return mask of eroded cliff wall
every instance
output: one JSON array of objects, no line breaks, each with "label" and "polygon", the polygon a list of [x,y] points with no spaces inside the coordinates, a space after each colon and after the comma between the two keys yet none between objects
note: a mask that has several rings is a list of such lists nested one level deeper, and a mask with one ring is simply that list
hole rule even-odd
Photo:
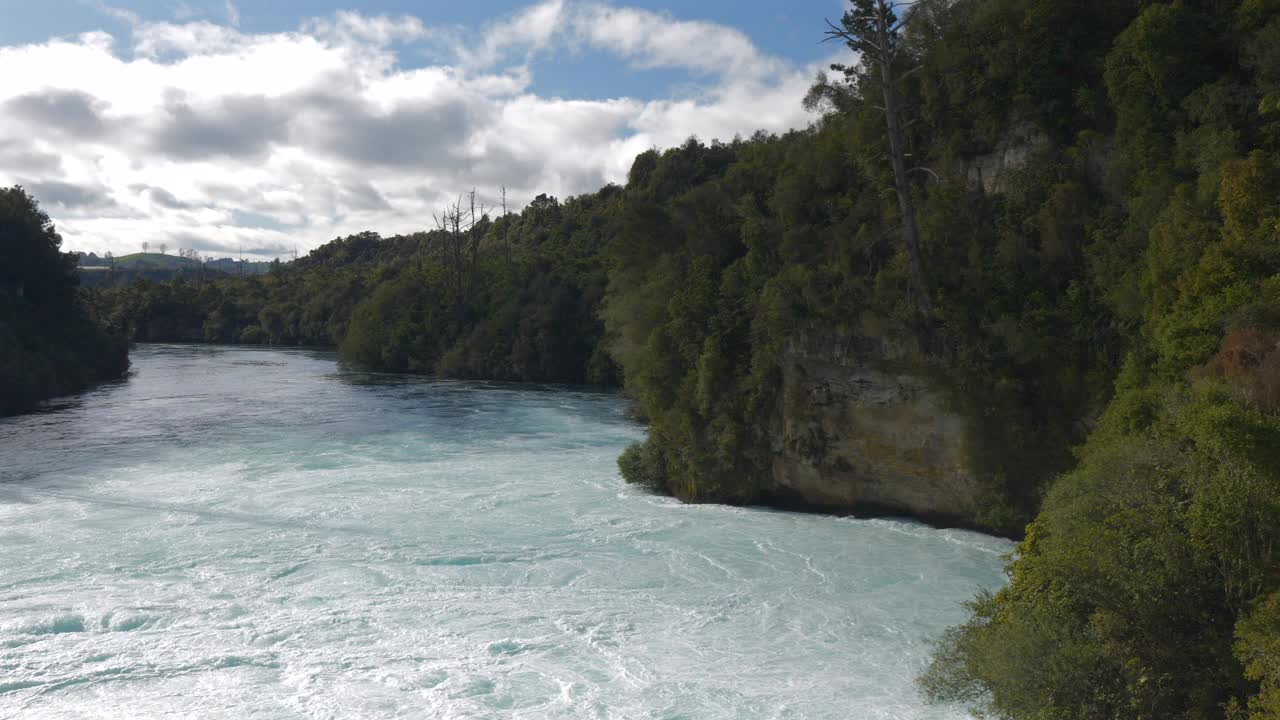
[{"label": "eroded cliff wall", "polygon": [[772,423],[772,476],[775,494],[809,506],[844,511],[872,513],[900,513],[935,520],[969,524],[977,510],[980,487],[965,458],[967,420],[949,408],[945,396],[922,375],[891,359],[892,349],[879,347],[873,342],[845,335],[806,333],[790,342],[782,361],[782,387]]}]

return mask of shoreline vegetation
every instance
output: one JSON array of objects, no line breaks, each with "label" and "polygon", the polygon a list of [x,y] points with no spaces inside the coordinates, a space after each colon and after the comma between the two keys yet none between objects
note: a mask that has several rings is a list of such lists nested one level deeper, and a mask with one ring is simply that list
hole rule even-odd
[{"label": "shoreline vegetation", "polygon": [[[1272,720],[1280,717],[1280,4],[1273,0],[919,0],[875,28],[864,22],[893,3],[855,0],[835,33],[856,47],[872,33],[894,51],[818,78],[805,101],[821,118],[807,130],[641,153],[624,184],[563,200],[540,195],[519,213],[495,212],[474,192],[445,208],[430,231],[387,238],[368,232],[339,239],[256,277],[162,281],[84,290],[70,317],[126,330],[132,340],[336,346],[342,359],[364,368],[461,378],[622,385],[650,431],[618,460],[625,479],[691,502],[785,502],[772,491],[780,422],[802,418],[809,402],[785,402],[784,367],[802,341],[819,341],[882,371],[921,378],[965,424],[964,449],[980,499],[965,517],[982,530],[1023,539],[1008,566],[1009,586],[971,602],[969,620],[947,633],[920,685],[927,696],[1009,720],[1103,719]],[[31,234],[46,256],[58,247],[51,227]],[[799,449],[818,456],[833,439],[817,433]],[[892,84],[899,122],[886,121],[886,81]],[[49,259],[45,278],[66,278],[65,267]],[[9,290],[7,307],[31,308]],[[887,158],[910,155],[913,169]]]},{"label": "shoreline vegetation", "polygon": [[81,391],[95,383],[120,378],[128,372],[128,340],[122,331],[112,329],[97,316],[78,290],[75,269],[77,254],[60,252],[62,240],[48,216],[39,209],[36,200],[20,188],[0,188],[0,315],[0,417],[36,409],[44,400]]}]

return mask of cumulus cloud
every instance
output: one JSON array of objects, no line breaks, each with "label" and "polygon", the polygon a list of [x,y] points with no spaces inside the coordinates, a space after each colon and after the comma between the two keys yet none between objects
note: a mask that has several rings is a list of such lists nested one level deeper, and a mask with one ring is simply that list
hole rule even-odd
[{"label": "cumulus cloud", "polygon": [[444,34],[462,66],[469,67],[489,67],[514,53],[523,53],[526,63],[531,55],[547,48],[566,28],[566,8],[564,0],[546,0],[525,8],[508,17],[492,22],[480,34],[480,43],[469,42],[471,32]]},{"label": "cumulus cloud", "polygon": [[[307,249],[334,237],[370,229],[389,234],[427,228],[432,212],[461,189],[507,187],[516,204],[544,191],[561,197],[624,181],[634,155],[651,147],[672,147],[693,134],[707,140],[802,127],[810,121],[800,102],[818,67],[801,67],[767,54],[734,28],[638,9],[570,0],[545,0],[472,31],[433,26],[429,18],[369,16],[348,12],[302,22],[294,32],[242,32],[235,4],[226,2],[224,23],[193,17],[177,22],[151,22],[101,6],[129,23],[128,37],[96,32],[34,44],[0,47],[0,184],[23,183],[52,212],[70,248],[130,253],[143,241],[214,252],[272,254]],[[666,99],[545,97],[533,92],[540,53],[572,53],[584,47],[614,57],[621,66],[684,69],[695,84]]]},{"label": "cumulus cloud", "polygon": [[0,110],[13,118],[27,122],[33,127],[80,137],[95,137],[102,133],[104,125],[98,109],[104,104],[86,92],[51,89],[44,92],[31,93],[12,98],[5,102]]},{"label": "cumulus cloud", "polygon": [[191,205],[180,200],[170,192],[162,188],[146,188],[152,201],[165,208],[178,210],[191,208]]},{"label": "cumulus cloud", "polygon": [[218,158],[247,160],[264,157],[274,144],[285,141],[288,136],[289,115],[280,104],[262,96],[226,96],[194,105],[181,98],[171,97],[159,114],[155,125],[147,135],[150,149],[159,156],[179,160]]},{"label": "cumulus cloud", "polygon": [[59,156],[51,152],[44,152],[33,149],[25,143],[17,139],[0,140],[0,167],[8,168],[19,175],[41,177],[55,177],[61,174],[62,162]]},{"label": "cumulus cloud", "polygon": [[785,63],[762,53],[746,35],[735,29],[704,21],[682,21],[665,14],[640,9],[602,5],[589,5],[582,8],[572,19],[572,29],[577,38],[596,48],[605,48],[617,53],[641,68],[684,68],[704,73],[751,77],[759,77],[788,70]]},{"label": "cumulus cloud", "polygon": [[106,188],[82,185],[64,182],[35,180],[25,183],[27,189],[40,199],[43,203],[57,207],[73,209],[84,208],[102,209],[113,204]]},{"label": "cumulus cloud", "polygon": [[429,34],[423,22],[418,18],[410,16],[392,17],[384,15],[378,16],[366,16],[350,11],[340,11],[331,18],[318,18],[310,20],[303,25],[304,32],[320,37],[343,41],[349,43],[368,43],[379,48],[397,42],[406,42],[426,38]]}]

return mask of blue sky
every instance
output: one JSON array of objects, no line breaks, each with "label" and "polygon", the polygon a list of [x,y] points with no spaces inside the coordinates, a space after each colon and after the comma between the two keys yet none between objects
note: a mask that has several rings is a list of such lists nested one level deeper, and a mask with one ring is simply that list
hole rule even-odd
[{"label": "blue sky", "polygon": [[[804,64],[818,61],[830,54],[830,47],[821,45],[823,17],[837,18],[844,6],[840,0],[702,0],[682,3],[657,0],[637,0],[622,4],[668,14],[686,20],[706,20],[733,27],[747,34],[762,51]],[[223,0],[145,0],[101,2],[94,0],[1,0],[6,21],[0,24],[0,45],[37,42],[59,35],[72,35],[100,28],[127,35],[129,25],[103,8],[130,11],[145,20],[164,21],[200,20],[227,21],[227,6]],[[492,18],[517,11],[528,4],[511,0],[483,0],[479,2],[447,2],[423,0],[384,0],[357,2],[338,0],[277,0],[253,2],[242,0],[234,4],[241,30],[249,32],[276,32],[296,29],[307,18],[326,16],[342,10],[356,10],[368,15],[413,15],[428,24],[463,28],[474,32]],[[560,51],[537,61],[534,89],[541,93],[577,98],[625,95],[650,99],[680,88],[687,79],[681,71],[629,69],[610,61],[605,53]],[[402,54],[401,62],[410,67],[430,62],[429,52]]]},{"label": "blue sky", "polygon": [[41,3],[0,0],[0,184],[21,183],[34,192],[74,249],[125,252],[142,239],[215,255],[243,244],[264,258],[364,229],[388,233],[417,230],[446,197],[471,185],[490,195],[505,184],[518,204],[543,191],[568,196],[622,180],[636,152],[675,145],[691,135],[707,140],[804,127],[813,120],[799,106],[805,88],[842,49],[820,43],[824,16],[834,18],[844,9],[838,0],[710,0],[682,3],[653,0],[546,0],[467,2],[294,0],[262,2],[243,0],[47,0]]}]

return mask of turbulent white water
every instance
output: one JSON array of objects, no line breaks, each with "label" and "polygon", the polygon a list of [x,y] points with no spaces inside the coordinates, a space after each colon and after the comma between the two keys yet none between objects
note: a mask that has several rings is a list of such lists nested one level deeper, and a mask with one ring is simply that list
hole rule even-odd
[{"label": "turbulent white water", "polygon": [[957,709],[924,706],[912,685],[934,637],[963,616],[961,604],[980,588],[999,585],[1004,540],[896,521],[869,521],[713,506],[686,506],[624,486],[614,459],[643,430],[624,417],[624,401],[616,395],[552,388],[403,379],[342,371],[328,353],[145,345],[134,352],[135,375],[39,414],[0,421],[0,718],[813,718],[892,719],[962,717]]}]

